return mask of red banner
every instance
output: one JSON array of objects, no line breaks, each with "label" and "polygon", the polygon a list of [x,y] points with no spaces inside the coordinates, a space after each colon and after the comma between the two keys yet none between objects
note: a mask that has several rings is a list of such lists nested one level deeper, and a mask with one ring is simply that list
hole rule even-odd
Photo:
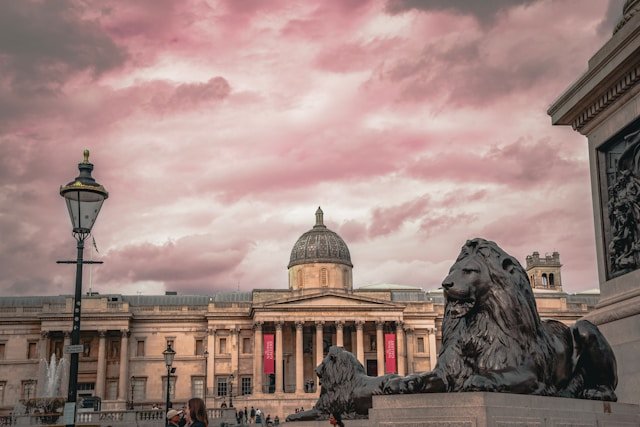
[{"label": "red banner", "polygon": [[385,349],[385,373],[396,373],[396,335],[393,333],[389,333],[384,335]]},{"label": "red banner", "polygon": [[263,368],[265,374],[271,374],[275,373],[275,359],[274,355],[275,351],[274,340],[274,334],[263,334]]}]

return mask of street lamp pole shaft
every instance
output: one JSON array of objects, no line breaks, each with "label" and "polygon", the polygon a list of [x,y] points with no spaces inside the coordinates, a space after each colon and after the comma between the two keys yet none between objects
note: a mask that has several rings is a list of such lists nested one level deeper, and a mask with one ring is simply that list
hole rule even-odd
[{"label": "street lamp pole shaft", "polygon": [[[71,335],[71,345],[78,345],[80,341],[81,302],[82,292],[83,255],[84,245],[84,236],[78,236],[77,241],[77,257],[76,274],[75,295],[72,313],[73,319],[73,325]],[[69,403],[73,403],[74,408],[73,413],[73,423],[66,426],[71,427],[75,426],[75,417],[78,409],[75,406],[77,394],[78,367],[79,361],[79,353],[70,353],[70,359],[69,382],[67,401]]]},{"label": "street lamp pole shaft", "polygon": [[168,412],[170,403],[170,382],[171,366],[167,366],[167,379],[166,396],[165,417],[165,427],[169,427],[169,420],[166,416],[166,412]]}]

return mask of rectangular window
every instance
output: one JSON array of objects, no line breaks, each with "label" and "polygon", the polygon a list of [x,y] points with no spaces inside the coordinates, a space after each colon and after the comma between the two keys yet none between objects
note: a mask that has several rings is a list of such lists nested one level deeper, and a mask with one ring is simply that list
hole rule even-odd
[{"label": "rectangular window", "polygon": [[200,356],[204,354],[204,340],[202,339],[196,339],[195,342],[195,355]]},{"label": "rectangular window", "polygon": [[226,344],[227,342],[226,338],[220,338],[219,343],[219,353],[222,354],[226,354],[227,352]]},{"label": "rectangular window", "polygon": [[225,397],[227,396],[228,386],[228,377],[226,376],[222,376],[220,377],[216,377],[217,391],[217,396],[220,397]]},{"label": "rectangular window", "polygon": [[6,381],[1,381],[0,384],[0,405],[4,405],[4,397],[6,385]]},{"label": "rectangular window", "polygon": [[37,346],[37,342],[28,342],[28,359],[37,359],[38,357]]},{"label": "rectangular window", "polygon": [[141,402],[146,400],[146,391],[147,377],[134,377],[133,382],[133,398],[134,402]]},{"label": "rectangular window", "polygon": [[425,346],[424,337],[418,337],[417,340],[417,352],[420,353],[424,353],[425,351]]},{"label": "rectangular window", "polygon": [[6,344],[4,343],[0,343],[0,360],[4,360],[6,358],[5,353]]},{"label": "rectangular window", "polygon": [[250,377],[242,377],[241,380],[241,391],[242,395],[248,395],[252,394],[252,378]]},{"label": "rectangular window", "polygon": [[191,395],[194,397],[198,397],[204,399],[204,377],[192,377],[191,391]]},{"label": "rectangular window", "polygon": [[36,385],[37,385],[36,381],[32,380],[31,380],[22,381],[21,395],[21,399],[26,399],[35,398],[36,396]]},{"label": "rectangular window", "polygon": [[118,380],[108,380],[107,385],[107,394],[106,399],[109,400],[116,400],[118,397]]},{"label": "rectangular window", "polygon": [[[171,399],[175,399],[175,389],[176,379],[178,379],[174,376],[171,376],[170,383],[169,394]],[[168,377],[164,376],[162,382],[163,380],[163,396],[166,396],[167,390],[167,378]]]},{"label": "rectangular window", "polygon": [[252,352],[251,347],[251,338],[243,338],[242,345],[242,351],[244,354],[248,354]]},{"label": "rectangular window", "polygon": [[145,341],[143,340],[137,340],[136,351],[136,357],[144,357],[145,355]]}]

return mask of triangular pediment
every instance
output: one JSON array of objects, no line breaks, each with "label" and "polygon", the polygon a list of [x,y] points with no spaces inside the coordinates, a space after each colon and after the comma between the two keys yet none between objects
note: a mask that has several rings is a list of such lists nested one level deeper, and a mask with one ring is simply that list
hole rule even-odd
[{"label": "triangular pediment", "polygon": [[291,309],[300,308],[298,309],[328,307],[332,308],[343,307],[350,309],[379,308],[397,308],[397,305],[389,301],[380,300],[364,297],[334,293],[324,293],[318,294],[293,297],[274,301],[266,302],[263,306],[270,309]]}]

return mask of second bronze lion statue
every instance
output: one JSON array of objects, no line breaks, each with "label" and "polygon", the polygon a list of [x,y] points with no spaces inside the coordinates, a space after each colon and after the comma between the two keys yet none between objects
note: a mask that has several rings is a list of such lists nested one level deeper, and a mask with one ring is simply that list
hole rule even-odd
[{"label": "second bronze lion statue", "polygon": [[527,274],[517,260],[506,253],[493,242],[477,238],[466,242],[442,285],[446,299],[442,330],[442,343],[435,370],[389,380],[384,389],[387,394],[433,392],[489,391],[616,401],[615,389],[617,384],[616,361],[612,349],[595,325],[580,319],[571,328],[558,321],[540,319]]},{"label": "second bronze lion statue", "polygon": [[340,415],[343,419],[366,418],[369,410],[372,406],[372,396],[382,394],[384,388],[388,381],[399,376],[394,374],[389,374],[379,377],[367,376],[363,366],[353,354],[340,347],[332,346],[323,361],[316,369],[316,373],[319,378],[321,389],[319,399],[311,410],[294,413],[287,416],[286,421],[328,420],[330,413]]}]

